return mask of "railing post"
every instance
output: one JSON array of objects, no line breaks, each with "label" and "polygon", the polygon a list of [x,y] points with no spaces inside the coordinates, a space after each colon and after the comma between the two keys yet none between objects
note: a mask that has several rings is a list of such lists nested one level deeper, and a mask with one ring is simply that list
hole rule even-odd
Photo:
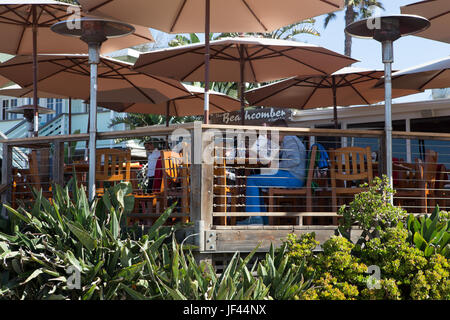
[{"label": "railing post", "polygon": [[52,168],[53,172],[53,183],[63,186],[64,180],[64,142],[59,141],[55,141],[54,145],[53,162]]},{"label": "railing post", "polygon": [[[2,193],[1,198],[2,203],[11,203],[11,196],[12,188],[11,190],[12,182],[12,146],[6,143],[3,143],[2,172],[2,185],[6,186],[6,190]],[[7,218],[8,216],[7,212],[5,207],[2,207],[2,211],[1,213],[3,217]]]},{"label": "railing post", "polygon": [[200,252],[207,250],[205,247],[205,231],[211,229],[212,223],[213,199],[213,164],[207,163],[204,158],[203,155],[205,148],[211,142],[203,139],[202,126],[201,122],[196,122],[192,134],[191,157],[192,161],[191,168],[191,220],[195,226],[195,233],[199,233],[197,244]]}]

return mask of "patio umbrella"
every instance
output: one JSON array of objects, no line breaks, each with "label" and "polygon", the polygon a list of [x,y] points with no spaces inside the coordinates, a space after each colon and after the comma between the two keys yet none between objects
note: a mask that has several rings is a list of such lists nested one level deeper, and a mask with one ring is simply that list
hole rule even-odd
[{"label": "patio umbrella", "polygon": [[[0,96],[12,97],[19,98],[32,98],[33,96],[33,91],[32,87],[27,88],[23,88],[18,85],[13,85],[0,89]],[[50,98],[63,99],[67,98],[67,97],[63,95],[59,95],[52,93],[40,91],[38,91],[38,94],[40,98]]]},{"label": "patio umbrella", "polygon": [[[78,6],[51,0],[0,0],[0,38],[5,40],[0,42],[0,52],[16,55],[28,54],[32,54],[35,60],[33,66],[33,73],[37,78],[38,68],[36,57],[37,53],[80,53],[87,52],[86,45],[80,40],[72,39],[56,34],[49,29],[54,23],[72,18],[77,11],[80,11]],[[137,31],[135,35],[131,35],[125,39],[119,39],[108,41],[103,48],[103,53],[109,52],[144,43],[153,41],[149,29],[142,27],[136,27]],[[38,89],[35,84],[34,91],[35,119],[37,120],[38,115],[37,111]],[[34,131],[37,136],[38,125],[38,121],[35,121]]]},{"label": "patio umbrella", "polygon": [[[131,69],[132,64],[101,56],[98,68],[98,101],[119,102],[144,102],[157,103],[164,102],[168,99],[186,95],[190,92],[178,81],[158,76],[147,75]],[[88,55],[82,54],[78,55],[38,55],[37,60],[40,66],[40,71],[38,79],[40,90],[62,96],[85,100],[89,100],[90,94],[90,73],[88,59]],[[33,59],[28,56],[17,56],[0,65],[0,74],[29,90],[33,83],[32,76],[29,71]],[[128,93],[123,95],[124,89]]]},{"label": "patio umbrella", "polygon": [[205,62],[204,79],[205,83],[204,118],[207,124],[209,117],[209,59],[210,55],[209,46],[209,32],[270,32],[284,26],[302,21],[309,18],[339,10],[344,7],[344,0],[267,0],[263,1],[257,0],[236,0],[220,1],[202,0],[179,0],[167,1],[135,0],[131,6],[129,0],[78,0],[83,9],[90,13],[101,15],[144,25],[171,33],[181,33],[204,32],[205,36],[205,47],[204,58]]},{"label": "patio umbrella", "polygon": [[[167,119],[171,116],[190,116],[203,115],[203,109],[204,89],[199,87],[188,85],[184,85],[190,94],[155,104],[145,103],[108,103],[100,101],[98,105],[119,112],[121,112],[155,114],[166,115]],[[211,113],[215,113],[230,112],[239,110],[240,106],[240,101],[222,93],[210,91],[210,99]]]},{"label": "patio umbrella", "polygon": [[[337,110],[337,106],[368,105],[385,100],[384,90],[381,88],[373,88],[384,74],[383,71],[363,69],[350,67],[340,70],[330,75],[310,77],[295,77],[246,92],[245,96],[250,105],[279,107],[303,109],[312,109],[333,106],[335,127],[338,128]],[[417,93],[416,90],[397,89],[393,91],[393,96],[396,97]]]},{"label": "patio umbrella", "polygon": [[[315,45],[292,41],[262,38],[244,37],[240,38],[226,38],[210,42],[211,53],[210,58],[211,69],[208,78],[213,81],[234,81],[240,83],[241,112],[245,104],[244,95],[244,82],[266,82],[299,75],[309,76],[318,75],[326,75],[351,64],[357,62],[354,59]],[[135,64],[134,69],[144,73],[165,76],[182,81],[204,81],[205,62],[203,56],[207,50],[204,43],[196,44],[154,51],[140,55]]]},{"label": "patio umbrella", "polygon": [[430,28],[415,35],[418,36],[442,42],[450,43],[450,33],[449,29],[450,21],[450,1],[446,0],[426,0],[401,7],[401,12],[404,14],[410,14],[422,16],[428,19],[431,23]]},{"label": "patio umbrella", "polygon": [[[450,85],[450,56],[436,60],[417,66],[396,72],[392,74],[392,84],[393,88],[404,89],[424,90],[429,89],[448,88]],[[383,79],[376,85],[381,87],[384,83]]]}]

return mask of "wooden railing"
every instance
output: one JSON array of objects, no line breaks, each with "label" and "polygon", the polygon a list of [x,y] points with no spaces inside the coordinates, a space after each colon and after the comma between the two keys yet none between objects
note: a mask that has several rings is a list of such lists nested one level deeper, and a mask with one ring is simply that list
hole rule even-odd
[{"label": "wooden railing", "polygon": [[[254,166],[247,166],[245,159],[236,158],[238,181],[231,185],[226,184],[227,177],[222,175],[228,164],[223,165],[223,161],[212,152],[220,147],[225,132],[232,130],[246,134],[270,132],[274,134],[278,132],[309,138],[304,142],[308,151],[315,142],[320,142],[333,148],[342,146],[342,142],[334,138],[348,137],[347,145],[351,146],[350,139],[369,139],[373,146],[372,151],[376,153],[377,174],[383,173],[383,131],[292,128],[283,128],[252,126],[207,125],[197,122],[167,127],[147,127],[134,130],[111,132],[99,132],[97,136],[99,140],[147,137],[160,138],[165,142],[176,133],[179,139],[171,144],[180,148],[176,151],[188,156],[186,165],[188,176],[188,185],[184,184],[180,190],[188,189],[188,209],[179,209],[172,216],[174,222],[182,220],[186,217],[196,226],[192,232],[200,234],[197,243],[200,247],[200,251],[214,251],[218,247],[207,240],[218,230],[239,230],[251,228],[261,230],[292,230],[298,228],[335,230],[337,214],[331,207],[331,193],[321,196],[319,191],[313,194],[313,210],[306,210],[303,204],[282,205],[274,204],[274,209],[269,212],[246,212],[245,202],[246,170],[256,170]],[[75,134],[77,135],[1,140],[3,148],[2,178],[0,191],[2,202],[7,203],[17,200],[17,194],[13,192],[18,183],[13,175],[12,152],[13,148],[27,148],[31,150],[49,150],[52,162],[48,164],[48,178],[43,177],[42,172],[36,171],[39,178],[35,186],[43,187],[52,183],[64,184],[67,180],[67,166],[74,162],[65,163],[65,149],[69,143],[89,140],[88,134]],[[141,189],[137,181],[133,180],[137,200],[142,202],[131,216],[133,222],[154,220],[163,210],[161,199],[151,197],[146,191]],[[430,191],[426,196],[429,204],[426,210],[430,212],[431,206],[437,204],[446,209],[449,204],[449,185],[446,167],[450,168],[449,160],[438,162],[444,165],[443,176],[435,179],[433,186],[423,186]],[[393,132],[393,139],[409,140],[410,149],[412,140],[442,141],[450,141],[450,134],[410,132]],[[262,216],[271,218],[272,225],[256,226],[240,225],[236,222],[251,216]],[[402,195],[403,199],[397,199],[396,204],[404,204],[409,209],[407,204],[408,196]],[[294,192],[292,196],[275,195],[276,199],[284,197],[288,200],[297,197]],[[450,154],[441,151],[441,159],[448,159]],[[132,162],[146,163],[146,159],[131,159]],[[229,188],[240,188],[239,192],[232,193]],[[181,202],[180,198],[175,195],[175,200]],[[204,155],[213,155],[212,160]],[[250,146],[244,144],[244,151]],[[334,139],[332,143],[326,139]]]}]

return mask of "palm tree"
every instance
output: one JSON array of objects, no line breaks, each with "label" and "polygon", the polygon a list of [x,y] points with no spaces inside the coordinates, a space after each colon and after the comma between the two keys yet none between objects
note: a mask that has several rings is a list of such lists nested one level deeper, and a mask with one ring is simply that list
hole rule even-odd
[{"label": "palm tree", "polygon": [[[374,13],[374,8],[379,8],[384,10],[383,4],[377,0],[345,0],[346,7],[345,12],[345,25],[346,27],[357,20],[371,17]],[[345,33],[345,37],[344,52],[346,56],[351,56],[352,50],[352,37]],[[329,23],[337,17],[335,13],[329,13],[325,19],[324,24],[325,29],[329,24]]]}]

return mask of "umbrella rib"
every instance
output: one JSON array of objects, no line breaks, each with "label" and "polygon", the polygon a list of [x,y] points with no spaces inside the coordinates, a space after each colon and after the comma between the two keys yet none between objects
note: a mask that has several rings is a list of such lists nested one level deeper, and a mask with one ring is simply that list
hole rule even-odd
[{"label": "umbrella rib", "polygon": [[45,6],[39,5],[37,6],[41,9],[39,15],[37,17],[36,22],[38,26],[39,24],[38,22],[42,16],[44,12],[48,12],[50,14],[46,9],[45,11]]},{"label": "umbrella rib", "polygon": [[140,88],[137,86],[130,80],[123,75],[107,62],[104,59],[103,63],[107,66],[120,77],[127,82],[145,97],[154,104],[156,103],[153,99]]},{"label": "umbrella rib", "polygon": [[363,96],[361,92],[354,87],[352,83],[351,83],[346,79],[344,77],[344,79],[353,90],[360,96],[367,105],[370,105],[370,102]]},{"label": "umbrella rib", "polygon": [[[37,61],[40,62],[46,62],[58,65],[63,67],[63,69],[61,69],[37,81],[41,82],[60,73],[64,72],[73,68],[84,62],[80,62],[76,64],[78,65],[66,66],[62,65],[55,62],[55,60],[50,60],[46,61]],[[69,61],[73,62],[72,60]]]},{"label": "umbrella rib", "polygon": [[[227,110],[221,107],[212,101],[210,99],[210,105],[212,105],[218,109],[224,112],[227,112]],[[201,95],[199,94],[194,94],[195,98],[197,98],[203,101],[203,98],[199,96]]]},{"label": "umbrella rib", "polygon": [[[251,71],[253,75],[253,77],[256,83],[257,81],[258,83],[257,79],[253,64],[253,62],[250,58],[248,61],[250,68]],[[245,52],[247,56],[249,56],[248,51],[248,47],[244,47]]]},{"label": "umbrella rib", "polygon": [[[49,15],[53,17],[53,19],[48,20],[41,23],[43,25],[47,25],[56,21],[60,21],[66,17],[69,16],[73,15],[73,13],[67,13],[67,11],[65,11],[63,15],[58,17],[49,10],[48,10],[47,6],[41,6],[42,12],[44,11],[48,13]],[[58,9],[51,6],[50,7],[50,8],[54,9]]]},{"label": "umbrella rib", "polygon": [[114,0],[107,0],[103,2],[92,8],[87,11],[87,12],[91,12],[96,10],[100,8],[113,1]]},{"label": "umbrella rib", "polygon": [[283,85],[283,87],[279,89],[274,92],[267,95],[262,98],[258,99],[257,101],[253,102],[253,104],[257,104],[266,99],[272,97],[277,94],[290,88],[297,85],[299,82],[299,80],[298,79],[294,79],[294,82],[285,87]]},{"label": "umbrella rib", "polygon": [[[200,64],[189,72],[188,74],[182,77],[181,78],[182,82],[183,81],[189,76],[196,71],[203,65],[204,65],[204,61],[202,61],[201,64]],[[214,59],[215,57],[228,48],[232,46],[231,44],[227,46],[224,46],[220,51],[216,51],[213,55],[210,56],[210,60]]]},{"label": "umbrella rib", "polygon": [[[7,10],[8,11],[19,17],[23,21],[20,23],[24,23],[29,24],[29,20],[26,18],[17,13],[16,10],[10,8],[9,5],[4,5],[4,6]],[[16,21],[10,18],[6,18],[5,16],[5,19],[10,19],[8,20]],[[24,6],[20,6],[15,9],[19,9]],[[2,15],[7,12],[5,11],[1,13]],[[29,19],[29,16],[28,17]]]},{"label": "umbrella rib", "polygon": [[446,15],[450,13],[450,11],[449,11],[442,13],[436,16],[429,18],[428,19],[428,20],[432,21],[430,20],[434,20]]},{"label": "umbrella rib", "polygon": [[261,26],[265,31],[266,32],[268,32],[268,30],[267,28],[261,21],[257,16],[249,5],[246,0],[241,0],[244,5],[246,6],[249,11],[253,16],[255,19]]},{"label": "umbrella rib", "polygon": [[335,7],[336,8],[340,8],[340,6],[327,0],[320,0],[320,1],[330,5],[331,6]]},{"label": "umbrella rib", "polygon": [[[59,60],[52,60],[44,61],[58,66],[63,68],[64,73],[65,72],[71,72],[75,74],[78,74],[86,76],[90,76],[90,71],[85,69],[83,65],[86,61],[86,59],[78,58],[80,59],[67,58],[67,60],[74,64],[70,66],[63,65],[65,64],[58,63]],[[81,71],[74,69],[72,69],[76,67],[80,67]],[[78,60],[82,60],[80,62],[76,61]]]},{"label": "umbrella rib", "polygon": [[421,90],[423,90],[423,88],[439,76],[447,70],[449,69],[445,69],[441,70],[431,78],[418,88]]},{"label": "umbrella rib", "polygon": [[312,97],[319,88],[321,84],[322,84],[325,79],[326,78],[322,78],[321,82],[316,86],[310,95],[302,106],[301,109],[304,109],[309,101],[310,101]]},{"label": "umbrella rib", "polygon": [[175,26],[177,23],[182,11],[183,11],[184,8],[187,1],[188,0],[184,0],[179,10],[178,11],[174,21],[170,29],[170,32],[173,32],[173,30],[175,27]]},{"label": "umbrella rib", "polygon": [[[308,64],[297,59],[289,56],[280,51],[278,51],[280,55],[304,65],[308,67],[321,73],[326,75],[327,73],[325,71],[321,70],[320,69]],[[272,51],[274,52],[278,52],[269,47],[267,47],[267,49]]]},{"label": "umbrella rib", "polygon": [[[27,25],[23,25],[23,27],[20,39],[19,40],[18,45],[16,49],[16,54],[18,53],[20,48],[22,44],[23,37],[27,28]],[[27,20],[29,19],[31,14],[31,9],[28,15]]]}]

